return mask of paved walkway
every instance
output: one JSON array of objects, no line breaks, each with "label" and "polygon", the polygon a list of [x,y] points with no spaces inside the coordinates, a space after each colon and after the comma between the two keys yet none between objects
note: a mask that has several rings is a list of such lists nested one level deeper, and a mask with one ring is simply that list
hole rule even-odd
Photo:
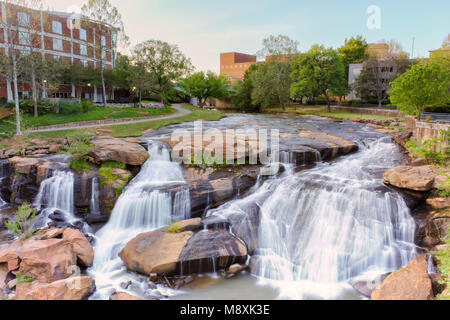
[{"label": "paved walkway", "polygon": [[190,114],[192,111],[183,108],[179,105],[173,105],[172,107],[178,111],[174,114],[158,116],[143,119],[141,118],[136,118],[135,120],[131,120],[127,119],[123,121],[116,121],[112,123],[95,124],[91,124],[81,125],[82,122],[71,125],[70,123],[62,125],[59,128],[58,125],[46,127],[41,129],[38,128],[36,129],[26,131],[30,133],[41,132],[49,132],[66,130],[81,129],[88,128],[105,127],[119,125],[139,123],[160,120],[175,118]]}]

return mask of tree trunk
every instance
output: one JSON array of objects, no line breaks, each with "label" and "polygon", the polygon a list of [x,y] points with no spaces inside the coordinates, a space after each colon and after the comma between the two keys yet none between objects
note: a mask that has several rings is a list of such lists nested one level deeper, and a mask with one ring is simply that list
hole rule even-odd
[{"label": "tree trunk", "polygon": [[103,100],[104,108],[107,108],[106,95],[106,89],[104,76],[103,61],[101,64],[101,82],[102,80]]},{"label": "tree trunk", "polygon": [[32,92],[34,108],[34,117],[38,117],[38,109],[37,94],[36,79],[35,74],[35,70],[32,68],[31,76],[32,80]]},{"label": "tree trunk", "polygon": [[328,96],[326,96],[327,103],[328,113],[331,113],[331,104],[330,100]]},{"label": "tree trunk", "polygon": [[18,89],[17,68],[17,63],[15,55],[15,53],[12,54],[13,66],[13,72],[14,92],[15,109],[16,113],[16,135],[18,136],[22,136],[21,126],[20,119],[20,110],[18,94]]},{"label": "tree trunk", "polygon": [[141,107],[142,97],[141,89],[139,89],[139,111],[141,111]]}]

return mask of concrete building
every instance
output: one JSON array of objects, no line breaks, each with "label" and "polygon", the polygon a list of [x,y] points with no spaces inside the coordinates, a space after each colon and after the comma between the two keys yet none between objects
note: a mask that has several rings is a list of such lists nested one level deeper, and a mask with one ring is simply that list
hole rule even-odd
[{"label": "concrete building", "polygon": [[[113,68],[116,54],[117,32],[111,25],[101,28],[99,24],[84,17],[78,22],[72,14],[52,11],[38,11],[19,6],[7,5],[2,1],[0,5],[0,53],[9,55],[7,19],[12,26],[11,31],[15,33],[14,46],[19,54],[27,54],[31,48],[34,52],[38,52],[46,59],[57,59],[63,62],[88,66],[95,68],[101,67],[99,60],[103,60],[104,67],[109,69]],[[102,90],[94,86],[82,87],[76,87],[70,84],[60,84],[56,90],[48,93],[44,90],[39,97],[60,99],[69,98],[84,98],[102,102]],[[13,101],[13,90],[12,79],[0,79],[0,98],[5,98],[9,101]],[[19,98],[28,98],[31,94],[30,85],[21,83],[18,88]],[[102,47],[102,59],[99,59],[99,47]],[[107,100],[112,92],[106,92]],[[103,31],[101,36],[99,30]]]}]

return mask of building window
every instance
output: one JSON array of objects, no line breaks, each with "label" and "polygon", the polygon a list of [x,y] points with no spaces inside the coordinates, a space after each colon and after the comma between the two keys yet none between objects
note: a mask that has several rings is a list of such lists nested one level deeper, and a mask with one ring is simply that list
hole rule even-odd
[{"label": "building window", "polygon": [[53,41],[53,50],[62,51],[63,51],[63,43],[61,39],[58,39],[54,38]]},{"label": "building window", "polygon": [[87,56],[87,46],[82,44],[81,46],[80,44],[80,54],[86,56]]},{"label": "building window", "polygon": [[30,55],[30,51],[29,50],[25,50],[21,49],[20,51],[19,49],[20,55],[21,57],[22,55],[22,57]]},{"label": "building window", "polygon": [[62,34],[62,23],[58,21],[53,21],[52,24],[52,31],[53,33]]},{"label": "building window", "polygon": [[88,60],[82,60],[81,62],[84,67],[88,67]]},{"label": "building window", "polygon": [[62,57],[57,55],[54,55],[53,58],[55,61],[62,62]]},{"label": "building window", "polygon": [[19,26],[24,27],[29,27],[30,25],[30,16],[26,13],[20,12],[19,11],[17,15],[18,19],[18,22]]},{"label": "building window", "polygon": [[102,46],[106,46],[106,37],[105,36],[101,36],[101,44]]},{"label": "building window", "polygon": [[19,44],[22,45],[31,45],[31,38],[30,33],[26,32],[19,32]]},{"label": "building window", "polygon": [[82,40],[86,41],[87,39],[87,33],[85,29],[80,29],[80,40]]}]

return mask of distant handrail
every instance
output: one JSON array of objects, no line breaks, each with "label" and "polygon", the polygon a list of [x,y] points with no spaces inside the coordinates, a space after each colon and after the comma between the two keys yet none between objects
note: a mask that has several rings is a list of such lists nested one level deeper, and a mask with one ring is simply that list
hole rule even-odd
[{"label": "distant handrail", "polygon": [[423,121],[431,120],[432,121],[445,122],[449,122],[450,124],[450,113],[423,113],[421,116],[420,120]]}]

